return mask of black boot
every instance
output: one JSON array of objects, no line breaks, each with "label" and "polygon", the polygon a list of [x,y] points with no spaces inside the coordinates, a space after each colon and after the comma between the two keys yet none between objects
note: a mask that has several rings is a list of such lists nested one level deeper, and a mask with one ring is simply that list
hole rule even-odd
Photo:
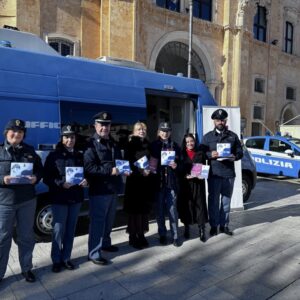
[{"label": "black boot", "polygon": [[190,230],[189,225],[185,225],[184,232],[184,237],[185,239],[189,239],[190,237]]},{"label": "black boot", "polygon": [[144,235],[145,234],[139,234],[138,237],[139,243],[140,241],[141,246],[147,248],[145,247],[149,247],[149,244],[147,240]]},{"label": "black boot", "polygon": [[199,235],[200,239],[202,242],[206,242],[207,238],[206,239],[205,225],[200,225],[199,228]]},{"label": "black boot", "polygon": [[136,236],[138,235],[129,235],[129,246],[130,244],[133,248],[141,250],[139,249],[143,249],[143,247],[138,237]]}]

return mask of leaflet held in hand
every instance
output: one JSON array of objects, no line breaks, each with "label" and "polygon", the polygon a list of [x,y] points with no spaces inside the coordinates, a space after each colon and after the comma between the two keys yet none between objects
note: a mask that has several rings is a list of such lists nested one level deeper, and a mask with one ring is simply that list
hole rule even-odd
[{"label": "leaflet held in hand", "polygon": [[134,166],[138,167],[140,169],[149,169],[149,161],[147,157],[148,156],[143,156],[143,157],[137,160],[134,164]]},{"label": "leaflet held in hand", "polygon": [[161,151],[161,164],[162,166],[166,166],[171,165],[169,164],[175,161],[175,151]]},{"label": "leaflet held in hand", "polygon": [[128,160],[115,160],[116,166],[116,167],[118,170],[120,174],[121,175],[125,174],[129,174],[131,173],[130,164]]},{"label": "leaflet held in hand", "polygon": [[13,162],[11,163],[10,176],[13,177],[10,181],[11,184],[30,184],[31,180],[26,176],[32,176],[33,174],[33,163],[17,162]]},{"label": "leaflet held in hand", "polygon": [[194,163],[191,170],[191,176],[197,178],[203,179],[207,179],[208,178],[209,170],[210,166],[209,165],[205,165],[198,163]]},{"label": "leaflet held in hand", "polygon": [[231,155],[231,144],[229,143],[217,143],[217,147],[216,151],[218,152],[219,156],[219,157],[223,158],[230,157]]},{"label": "leaflet held in hand", "polygon": [[74,185],[79,184],[84,178],[84,174],[83,167],[66,167],[66,171],[65,169],[66,175],[66,182],[71,184]]}]

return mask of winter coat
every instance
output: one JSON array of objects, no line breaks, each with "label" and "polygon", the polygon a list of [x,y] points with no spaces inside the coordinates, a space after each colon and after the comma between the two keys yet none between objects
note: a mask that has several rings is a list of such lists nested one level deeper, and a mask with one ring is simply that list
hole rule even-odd
[{"label": "winter coat", "polygon": [[[175,190],[176,194],[179,190],[178,175],[178,171],[180,168],[180,149],[178,145],[170,139],[165,143],[159,138],[151,143],[150,150],[151,156],[158,160],[157,171],[154,182],[154,189],[157,191],[164,187]],[[173,169],[169,166],[161,166],[161,152],[166,150],[171,150],[175,151],[175,161],[177,164],[177,168]]]},{"label": "winter coat", "polygon": [[115,166],[115,159],[122,159],[121,151],[117,146],[115,142],[112,138],[106,139],[100,138],[96,132],[90,140],[87,149],[84,154],[84,166],[86,175],[89,185],[89,194],[92,196],[103,195],[107,195],[118,194],[122,187],[122,180],[121,176],[111,175],[112,170]]},{"label": "winter coat", "polygon": [[37,178],[36,185],[42,177],[43,172],[43,168],[40,157],[36,153],[33,147],[25,143],[21,142],[18,146],[14,147],[9,144],[6,140],[4,143],[0,145],[0,205],[12,205],[17,204],[31,200],[36,196],[35,190],[35,186],[31,184],[10,184],[8,185],[4,184],[4,176],[10,175],[11,162],[22,162],[33,163],[33,173]]},{"label": "winter coat", "polygon": [[145,156],[150,160],[150,146],[149,141],[136,136],[132,136],[129,142],[125,151],[125,159],[129,160],[131,169],[132,171],[131,175],[126,178],[126,182],[124,204],[124,209],[127,213],[134,214],[149,214],[151,210],[154,195],[153,194],[153,174],[149,174],[148,176],[143,176],[143,170],[135,166],[134,167],[134,163],[141,158]]},{"label": "winter coat", "polygon": [[202,143],[203,148],[204,147],[205,151],[210,163],[210,171],[209,176],[216,176],[224,178],[232,178],[236,176],[234,166],[234,162],[230,160],[224,160],[220,161],[216,159],[211,159],[211,152],[216,151],[217,147],[217,143],[230,143],[231,147],[231,152],[235,157],[235,161],[240,160],[243,156],[243,151],[240,140],[237,135],[233,132],[229,130],[224,130],[224,132],[220,134],[214,129],[203,136]]},{"label": "winter coat", "polygon": [[50,199],[53,204],[65,204],[63,205],[78,203],[84,201],[84,190],[82,186],[76,185],[71,186],[69,189],[64,188],[63,185],[66,181],[66,167],[83,167],[83,155],[79,152],[74,149],[74,151],[70,152],[59,142],[55,151],[50,153],[46,159],[44,167],[45,173],[43,182],[49,186]]},{"label": "winter coat", "polygon": [[194,163],[198,163],[205,164],[205,156],[204,152],[200,150],[195,153],[193,160],[190,159],[185,150],[184,149],[182,156],[182,162],[180,172],[180,192],[178,198],[177,206],[179,217],[181,220],[181,222],[187,225],[197,224],[202,225],[208,221],[208,217],[206,201],[205,180],[196,178],[191,179],[187,179],[186,176],[191,174],[191,170]]}]

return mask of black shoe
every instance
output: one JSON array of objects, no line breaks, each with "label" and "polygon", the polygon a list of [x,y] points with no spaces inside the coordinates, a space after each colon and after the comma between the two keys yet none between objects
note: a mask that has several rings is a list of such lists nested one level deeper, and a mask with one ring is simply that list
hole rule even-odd
[{"label": "black shoe", "polygon": [[59,273],[61,270],[61,264],[59,263],[54,263],[52,266],[52,272],[57,273]]},{"label": "black shoe", "polygon": [[116,252],[120,249],[118,247],[111,245],[112,246],[104,247],[100,250],[102,250],[108,252]]},{"label": "black shoe", "polygon": [[204,242],[206,242],[207,238],[206,239],[206,234],[205,229],[201,229],[199,232],[199,236],[201,241]]},{"label": "black shoe", "polygon": [[218,234],[218,230],[217,227],[211,227],[210,231],[210,235],[212,236],[216,236]]},{"label": "black shoe", "polygon": [[97,265],[106,265],[108,264],[108,260],[102,257],[101,257],[94,259],[88,257],[88,260],[92,262]]},{"label": "black shoe", "polygon": [[181,245],[180,241],[178,239],[174,239],[173,241],[173,245],[176,247],[180,247]]},{"label": "black shoe", "polygon": [[26,281],[31,283],[36,281],[36,280],[35,276],[31,270],[24,272],[22,272],[22,274]]},{"label": "black shoe", "polygon": [[232,236],[233,234],[232,230],[231,232],[230,230],[227,226],[223,227],[225,226],[220,226],[220,233],[223,233],[227,235]]},{"label": "black shoe", "polygon": [[149,247],[149,243],[145,237],[144,235],[139,235],[138,238],[138,240],[141,246],[146,248]]},{"label": "black shoe", "polygon": [[185,239],[189,239],[190,237],[190,233],[189,226],[187,225],[185,225],[184,233],[184,237]]},{"label": "black shoe", "polygon": [[166,236],[160,236],[160,237],[159,241],[161,245],[167,245],[167,240]]},{"label": "black shoe", "polygon": [[74,264],[70,261],[65,261],[67,262],[63,262],[62,265],[64,267],[69,270],[74,270],[75,268]]}]

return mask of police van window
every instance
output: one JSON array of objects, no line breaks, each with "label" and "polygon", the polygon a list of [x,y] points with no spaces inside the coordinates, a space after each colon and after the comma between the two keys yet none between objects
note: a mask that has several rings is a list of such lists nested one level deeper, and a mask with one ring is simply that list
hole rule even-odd
[{"label": "police van window", "polygon": [[250,148],[259,149],[264,149],[265,139],[250,139],[246,141],[246,147]]},{"label": "police van window", "polygon": [[291,146],[288,144],[282,141],[274,139],[270,139],[270,145],[269,150],[271,151],[283,153],[287,150],[291,150]]}]

